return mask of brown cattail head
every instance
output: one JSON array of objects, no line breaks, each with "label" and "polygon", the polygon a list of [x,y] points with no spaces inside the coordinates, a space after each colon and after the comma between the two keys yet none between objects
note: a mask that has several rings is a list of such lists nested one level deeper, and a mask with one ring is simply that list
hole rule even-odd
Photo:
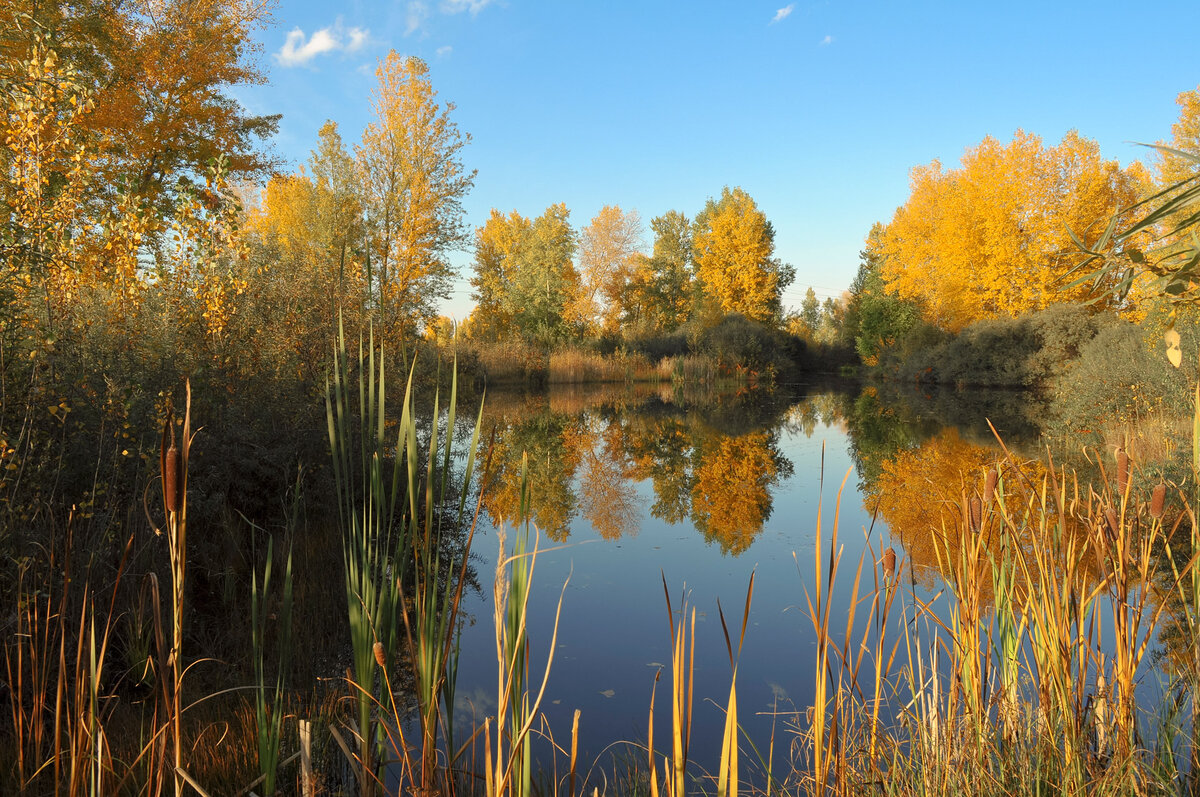
[{"label": "brown cattail head", "polygon": [[173,443],[164,454],[162,479],[165,510],[169,513],[179,512],[180,506],[180,455],[178,449]]},{"label": "brown cattail head", "polygon": [[978,496],[972,496],[970,500],[969,509],[969,520],[971,531],[977,533],[980,531],[982,523],[982,502]]},{"label": "brown cattail head", "polygon": [[1124,497],[1129,484],[1129,470],[1130,460],[1127,452],[1123,449],[1117,450],[1117,483],[1118,493]]},{"label": "brown cattail head", "polygon": [[373,646],[373,650],[376,661],[381,668],[386,668],[386,655],[384,647],[381,642],[376,641]]},{"label": "brown cattail head", "polygon": [[990,505],[994,497],[995,490],[998,483],[998,474],[997,469],[993,468],[988,471],[985,482],[983,498],[983,504]]},{"label": "brown cattail head", "polygon": [[1160,483],[1153,488],[1152,497],[1150,508],[1150,514],[1152,518],[1159,519],[1163,518],[1166,494],[1166,484]]},{"label": "brown cattail head", "polygon": [[1117,514],[1111,507],[1105,510],[1105,518],[1109,529],[1114,536],[1119,536],[1120,532],[1120,523]]},{"label": "brown cattail head", "polygon": [[882,560],[884,574],[886,579],[890,580],[894,577],[896,568],[896,553],[892,547],[888,547],[883,553]]}]

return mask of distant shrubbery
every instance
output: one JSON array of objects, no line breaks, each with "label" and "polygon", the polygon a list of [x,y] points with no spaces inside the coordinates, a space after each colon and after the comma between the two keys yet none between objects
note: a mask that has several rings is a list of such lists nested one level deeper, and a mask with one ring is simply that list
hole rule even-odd
[{"label": "distant shrubbery", "polygon": [[775,326],[755,321],[735,313],[704,322],[691,322],[675,332],[654,336],[635,337],[624,341],[614,338],[586,339],[547,348],[517,339],[496,343],[471,340],[459,347],[464,353],[463,361],[489,383],[521,383],[532,386],[553,382],[593,383],[619,381],[655,381],[712,382],[730,378],[773,382],[798,380],[811,373],[834,373],[843,365],[855,362],[854,352],[844,345],[814,343]]},{"label": "distant shrubbery", "polygon": [[[1141,324],[1119,321],[1103,329],[1081,348],[1079,356],[1054,387],[1054,397],[1058,415],[1067,429],[1077,432],[1096,429],[1106,424],[1139,422],[1159,412],[1185,409],[1188,405],[1190,388],[1197,381],[1197,364],[1194,357],[1184,357],[1179,368],[1173,367],[1166,358],[1162,335],[1168,325],[1164,314],[1152,312]],[[1180,312],[1175,321],[1175,329],[1182,335],[1184,352],[1196,352],[1200,343],[1200,327],[1195,310]]]},{"label": "distant shrubbery", "polygon": [[[969,326],[956,336],[946,337],[917,328],[902,342],[901,353],[908,353],[898,366],[899,373],[921,381],[965,387],[1043,387],[1061,373],[1065,364],[1077,358],[1081,350],[1103,327],[1116,322],[1115,316],[1093,314],[1085,307],[1077,305],[1055,305],[1034,314],[1013,319],[995,319],[978,322]],[[934,340],[934,345],[922,345]]]},{"label": "distant shrubbery", "polygon": [[1156,423],[1187,410],[1191,388],[1200,376],[1195,359],[1186,357],[1178,369],[1166,359],[1163,335],[1172,324],[1182,337],[1183,351],[1200,351],[1200,311],[1178,308],[1173,322],[1164,307],[1150,303],[1140,324],[1106,313],[1095,313],[1081,305],[1057,305],[1024,317],[981,321],[950,337],[920,322],[880,354],[875,374],[893,380],[955,388],[1010,388],[1037,391],[1036,402],[1043,407],[1042,425],[1075,435],[1093,432],[1108,437],[1156,418]]}]

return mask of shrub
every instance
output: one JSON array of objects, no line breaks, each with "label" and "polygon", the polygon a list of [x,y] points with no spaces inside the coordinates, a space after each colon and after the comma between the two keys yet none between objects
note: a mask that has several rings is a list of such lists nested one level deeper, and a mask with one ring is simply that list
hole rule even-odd
[{"label": "shrub", "polygon": [[698,352],[714,358],[722,367],[731,368],[741,366],[752,371],[778,374],[789,370],[799,357],[794,356],[804,351],[804,344],[780,331],[749,319],[739,314],[729,314],[717,324],[700,332],[695,348]]},{"label": "shrub", "polygon": [[1185,370],[1172,368],[1158,345],[1152,347],[1143,328],[1128,322],[1119,322],[1100,331],[1081,351],[1079,359],[1055,386],[1056,415],[1060,423],[1073,432],[1095,431],[1109,423],[1134,422],[1161,411],[1177,411],[1187,408],[1189,375]]}]

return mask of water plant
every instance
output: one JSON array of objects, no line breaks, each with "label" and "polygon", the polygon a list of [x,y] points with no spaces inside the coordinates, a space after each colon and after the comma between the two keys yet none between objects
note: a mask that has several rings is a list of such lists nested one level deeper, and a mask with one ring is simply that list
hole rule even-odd
[{"label": "water plant", "polygon": [[[447,535],[466,526],[466,500],[473,475],[480,423],[477,417],[455,507],[448,506],[452,474],[452,448],[457,406],[457,367],[453,370],[444,441],[439,433],[440,405],[435,392],[428,447],[422,460],[414,402],[415,359],[411,362],[393,449],[388,447],[385,358],[376,348],[373,332],[359,342],[357,362],[351,363],[342,327],[335,350],[332,373],[326,389],[327,422],[342,532],[346,595],[353,659],[353,690],[357,706],[357,725],[349,729],[359,742],[355,762],[361,795],[373,794],[379,781],[378,759],[390,737],[401,758],[408,758],[402,727],[404,721],[391,695],[391,679],[385,671],[380,685],[388,694],[378,693],[377,672],[396,659],[401,639],[415,678],[420,737],[420,771],[409,775],[420,779],[421,789],[437,790],[443,768],[437,760],[441,729],[451,742],[458,607],[461,603],[474,524],[456,561],[449,552]],[[393,727],[375,720],[376,707],[391,707]],[[357,414],[351,404],[357,380]],[[424,461],[424,480],[418,478]]]}]

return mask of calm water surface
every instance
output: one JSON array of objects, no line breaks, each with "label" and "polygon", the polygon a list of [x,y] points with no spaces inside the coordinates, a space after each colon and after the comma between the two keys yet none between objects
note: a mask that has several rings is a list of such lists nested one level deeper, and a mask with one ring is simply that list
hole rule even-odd
[{"label": "calm water surface", "polygon": [[[827,555],[834,528],[843,551],[834,610],[835,622],[844,624],[856,567],[868,541],[877,552],[892,544],[904,555],[903,532],[873,514],[876,495],[898,476],[904,452],[921,451],[941,468],[967,466],[995,459],[982,410],[958,427],[888,409],[872,393],[796,387],[765,395],[683,395],[667,389],[651,393],[556,391],[541,397],[489,396],[484,432],[496,427],[495,479],[485,494],[486,515],[473,545],[482,591],[469,597],[458,684],[458,713],[481,717],[495,712],[496,665],[491,586],[498,546],[495,521],[516,515],[522,451],[527,453],[539,547],[530,612],[531,680],[539,680],[553,633],[555,606],[563,593],[556,648],[543,709],[560,746],[568,745],[573,712],[581,709],[581,749],[585,763],[614,741],[645,741],[654,676],[662,668],[656,711],[658,743],[668,738],[670,632],[663,580],[677,611],[683,597],[697,610],[693,759],[710,767],[717,757],[731,670],[717,607],[723,607],[735,649],[750,577],[755,577],[753,600],[738,672],[739,706],[743,727],[764,751],[774,727],[781,745],[812,693],[815,638],[804,593],[815,588],[814,555],[819,528]],[[929,570],[930,544],[911,540],[919,583],[938,586]],[[912,482],[911,502],[937,507],[934,485]],[[927,521],[892,510],[897,523]],[[1004,421],[1019,437],[1023,420]],[[864,585],[873,584],[868,553]]]}]

